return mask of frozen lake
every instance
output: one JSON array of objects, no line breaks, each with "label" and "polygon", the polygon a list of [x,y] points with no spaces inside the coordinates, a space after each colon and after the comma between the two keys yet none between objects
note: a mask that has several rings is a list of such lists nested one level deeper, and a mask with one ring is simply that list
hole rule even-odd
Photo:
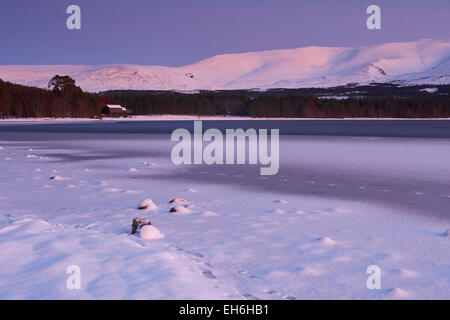
[{"label": "frozen lake", "polygon": [[[450,122],[446,120],[386,120],[262,121],[203,121],[204,128],[280,128],[280,172],[274,176],[259,176],[259,165],[174,166],[170,159],[170,132],[178,127],[192,129],[192,122],[182,121],[0,125],[0,248],[0,298],[202,298],[251,299],[360,298],[364,299],[449,298],[450,244],[446,233],[450,228]],[[130,222],[136,215],[148,219],[165,235],[164,239],[145,241],[127,233]],[[65,288],[65,267],[77,263],[84,271],[83,290],[74,293]],[[368,290],[365,285],[367,265],[378,264],[383,271],[382,290]],[[168,201],[177,197],[190,202],[188,214],[170,214]],[[158,207],[157,211],[143,212],[136,209],[137,203],[151,197]],[[50,180],[56,174],[60,179]]]},{"label": "frozen lake", "polygon": [[[280,135],[315,135],[338,136],[361,136],[394,137],[441,138],[450,138],[450,120],[383,120],[378,120],[223,120],[203,121],[203,129],[216,128],[223,130],[227,128],[240,128],[245,129],[250,128],[261,129],[280,128]],[[128,121],[124,120],[116,121],[106,120],[102,123],[96,122],[82,122],[54,124],[34,122],[13,124],[8,122],[0,123],[0,132],[74,132],[97,133],[169,133],[178,128],[193,130],[193,121]]]}]

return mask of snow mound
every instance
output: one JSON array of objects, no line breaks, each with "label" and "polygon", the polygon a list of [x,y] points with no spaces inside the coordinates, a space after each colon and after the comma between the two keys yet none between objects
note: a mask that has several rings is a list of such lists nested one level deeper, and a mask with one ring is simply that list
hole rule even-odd
[{"label": "snow mound", "polygon": [[273,213],[279,214],[282,214],[287,213],[283,210],[278,208],[276,209],[275,210],[274,208]]},{"label": "snow mound", "polygon": [[110,193],[114,193],[122,191],[120,189],[111,187],[112,188],[105,188],[104,187],[103,192]]},{"label": "snow mound", "polygon": [[398,270],[399,277],[411,279],[412,278],[417,278],[418,276],[418,274],[417,273],[410,270],[405,269],[402,269]]},{"label": "snow mound", "polygon": [[140,230],[140,238],[144,240],[155,240],[164,238],[164,235],[155,227],[151,225],[144,225]]},{"label": "snow mound", "polygon": [[323,273],[321,271],[314,268],[309,267],[305,267],[299,271],[300,275],[309,276],[317,276]]},{"label": "snow mound", "polygon": [[156,210],[157,208],[157,207],[153,201],[151,201],[153,200],[149,198],[140,202],[139,206],[138,204],[138,209],[141,210],[145,210],[143,209],[150,210]]},{"label": "snow mound", "polygon": [[186,192],[194,193],[198,191],[192,188],[188,188],[187,190],[186,188]]},{"label": "snow mound", "polygon": [[191,210],[183,206],[178,206],[171,208],[170,212],[181,215],[187,215],[191,213]]},{"label": "snow mound", "polygon": [[0,146],[0,150],[3,150],[3,148],[4,147]]},{"label": "snow mound", "polygon": [[51,180],[58,181],[63,181],[68,179],[69,178],[64,178],[58,175],[57,175],[50,177]]},{"label": "snow mound", "polygon": [[133,172],[137,172],[137,169],[135,168],[130,168],[128,171],[128,172],[133,173]]},{"label": "snow mound", "polygon": [[399,288],[388,289],[388,294],[389,298],[396,299],[403,299],[408,298],[412,295],[407,291]]},{"label": "snow mound", "polygon": [[200,215],[208,217],[214,216],[218,216],[219,214],[215,212],[211,211],[205,211]]},{"label": "snow mound", "polygon": [[327,237],[322,237],[317,239],[316,241],[321,244],[327,246],[331,246],[337,244],[337,242],[331,238],[326,236]]},{"label": "snow mound", "polygon": [[275,203],[283,204],[287,204],[288,202],[286,200],[282,199],[277,199],[279,200],[275,200]]}]

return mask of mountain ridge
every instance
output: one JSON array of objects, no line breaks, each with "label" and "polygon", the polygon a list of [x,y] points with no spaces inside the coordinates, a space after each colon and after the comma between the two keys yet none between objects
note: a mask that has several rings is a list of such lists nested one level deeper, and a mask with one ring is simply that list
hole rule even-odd
[{"label": "mountain ridge", "polygon": [[24,85],[46,87],[50,78],[56,74],[71,75],[83,90],[93,92],[113,90],[171,90],[182,91],[205,90],[265,89],[286,88],[331,87],[350,83],[367,84],[373,82],[388,82],[406,85],[435,84],[450,84],[450,40],[421,39],[417,41],[387,43],[378,45],[357,47],[325,47],[313,46],[291,49],[282,49],[217,55],[188,65],[178,67],[150,66],[127,64],[88,66],[84,65],[16,66],[0,66],[0,79]]}]

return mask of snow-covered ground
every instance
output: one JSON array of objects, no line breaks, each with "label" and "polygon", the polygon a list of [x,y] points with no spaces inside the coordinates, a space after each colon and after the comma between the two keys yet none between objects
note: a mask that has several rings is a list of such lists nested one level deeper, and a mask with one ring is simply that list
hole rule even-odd
[{"label": "snow-covered ground", "polygon": [[[450,299],[450,237],[446,233],[450,228],[450,171],[448,166],[450,143],[448,139],[416,139],[282,136],[280,175],[262,178],[252,166],[176,167],[170,161],[171,143],[167,135],[118,134],[30,133],[6,135],[0,132],[0,292],[0,299],[258,299],[432,299]],[[127,232],[134,217],[146,218],[161,232],[159,239],[144,240]],[[381,290],[370,290],[366,287],[367,269],[371,264],[381,267]],[[81,290],[70,290],[66,288],[67,268],[72,264],[81,268]],[[157,207],[153,210],[137,210],[138,205],[149,197]],[[186,204],[189,210],[170,213],[171,207]]]}]

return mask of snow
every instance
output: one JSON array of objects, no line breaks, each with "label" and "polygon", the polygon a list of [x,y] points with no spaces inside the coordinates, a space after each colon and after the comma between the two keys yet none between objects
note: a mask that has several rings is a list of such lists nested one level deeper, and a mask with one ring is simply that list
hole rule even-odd
[{"label": "snow", "polygon": [[186,200],[181,198],[175,198],[170,201],[169,202],[169,203],[174,204],[178,204],[186,206],[190,205],[188,204],[190,203]]},{"label": "snow", "polygon": [[[0,299],[356,299],[449,299],[450,242],[448,235],[450,224],[447,212],[449,202],[448,183],[450,179],[447,160],[450,152],[448,139],[324,137],[281,137],[280,174],[264,181],[249,168],[225,166],[174,167],[170,160],[171,141],[164,135],[153,135],[147,139],[131,134],[110,138],[99,135],[70,134],[53,137],[34,132],[13,137],[0,132],[0,143],[3,147],[0,163]],[[82,290],[68,290],[66,268],[76,264],[81,268]],[[366,289],[367,267],[376,264],[382,269],[380,290]],[[168,214],[173,205],[168,202],[176,197],[189,203],[189,214]],[[139,234],[129,235],[130,221],[136,217],[151,221],[152,228],[143,227]],[[130,175],[125,170],[153,161],[159,163],[157,167]],[[154,211],[139,210],[136,205],[148,196],[159,209]],[[69,180],[49,181],[54,172]],[[39,157],[27,158],[29,147]],[[79,161],[74,155],[93,155]]]},{"label": "snow", "polygon": [[153,226],[149,225],[144,225],[140,230],[140,238],[144,240],[155,240],[162,239],[164,236],[158,229]]},{"label": "snow", "polygon": [[138,207],[138,209],[155,210],[157,209],[157,207],[153,201],[151,200],[153,199],[146,199],[142,201],[141,201]]},{"label": "snow", "polygon": [[0,66],[0,79],[16,83],[44,88],[55,74],[66,74],[72,76],[83,90],[93,92],[124,89],[139,90],[174,90],[184,92],[196,92],[200,90],[239,89],[299,88],[308,87],[328,87],[352,83],[367,84],[373,82],[394,82],[402,84],[450,84],[450,40],[421,39],[417,41],[389,43],[377,45],[352,48],[348,47],[322,47],[312,46],[302,48],[218,55],[193,64],[179,67],[148,66],[136,65],[64,66]]},{"label": "snow", "polygon": [[434,93],[438,92],[438,88],[426,88],[419,90],[422,91],[430,93]]},{"label": "snow", "polygon": [[177,215],[189,215],[192,211],[184,206],[180,205],[172,208],[171,211],[172,212]]}]

